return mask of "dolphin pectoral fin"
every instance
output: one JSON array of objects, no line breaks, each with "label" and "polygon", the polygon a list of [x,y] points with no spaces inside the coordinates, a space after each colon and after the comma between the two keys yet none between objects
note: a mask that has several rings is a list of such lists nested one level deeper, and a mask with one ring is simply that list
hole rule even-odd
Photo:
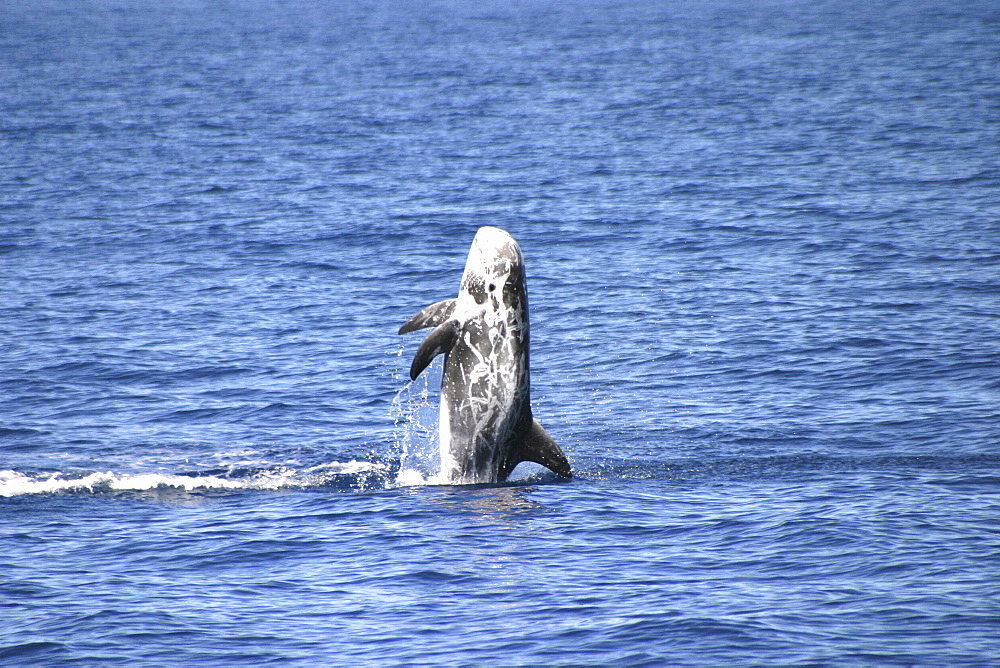
[{"label": "dolphin pectoral fin", "polygon": [[449,319],[454,311],[456,299],[447,299],[431,305],[423,309],[402,325],[398,332],[400,335],[413,331],[429,327],[436,327],[442,324]]},{"label": "dolphin pectoral fin", "polygon": [[411,380],[415,380],[437,355],[450,351],[458,337],[459,327],[457,321],[451,320],[438,326],[428,334],[418,349],[412,362],[410,372]]},{"label": "dolphin pectoral fin", "polygon": [[532,420],[532,425],[522,445],[520,454],[523,460],[530,461],[542,465],[558,475],[567,478],[572,477],[569,462],[560,448],[537,420]]}]

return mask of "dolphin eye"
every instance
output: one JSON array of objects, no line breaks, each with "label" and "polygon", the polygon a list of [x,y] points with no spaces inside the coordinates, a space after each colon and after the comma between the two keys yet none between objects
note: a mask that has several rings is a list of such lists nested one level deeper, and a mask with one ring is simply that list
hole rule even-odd
[{"label": "dolphin eye", "polygon": [[496,287],[495,284],[491,283],[490,283],[488,287],[489,291],[494,291]]}]

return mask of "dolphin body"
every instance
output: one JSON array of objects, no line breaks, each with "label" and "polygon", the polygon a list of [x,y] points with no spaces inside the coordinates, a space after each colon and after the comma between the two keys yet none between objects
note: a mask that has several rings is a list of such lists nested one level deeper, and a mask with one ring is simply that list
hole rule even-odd
[{"label": "dolphin body", "polygon": [[409,374],[414,381],[439,353],[445,355],[439,407],[439,431],[442,481],[451,484],[504,482],[519,462],[529,461],[541,464],[560,476],[570,477],[571,471],[565,455],[532,414],[530,403],[529,339],[528,307],[523,259],[518,244],[506,231],[493,227],[481,227],[476,234],[469,253],[457,298],[445,300],[424,308],[399,328],[399,334],[434,326],[416,352]]}]

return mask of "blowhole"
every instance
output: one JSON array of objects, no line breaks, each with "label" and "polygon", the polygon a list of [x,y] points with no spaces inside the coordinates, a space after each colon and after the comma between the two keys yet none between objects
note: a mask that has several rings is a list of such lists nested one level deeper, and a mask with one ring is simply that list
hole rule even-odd
[{"label": "blowhole", "polygon": [[488,287],[489,291],[491,291],[491,292],[495,290],[495,284],[491,283],[490,283]]}]

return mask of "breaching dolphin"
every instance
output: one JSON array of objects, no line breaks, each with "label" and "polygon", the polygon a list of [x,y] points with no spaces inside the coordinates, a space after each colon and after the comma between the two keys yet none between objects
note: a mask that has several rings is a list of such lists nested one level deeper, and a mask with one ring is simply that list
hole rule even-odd
[{"label": "breaching dolphin", "polygon": [[424,308],[399,328],[399,334],[434,326],[416,352],[409,374],[414,381],[439,353],[445,355],[440,394],[439,431],[442,482],[453,484],[504,482],[519,462],[528,461],[541,464],[560,476],[569,477],[572,473],[565,455],[532,414],[530,405],[529,324],[525,274],[520,247],[506,231],[489,226],[478,229],[469,253],[457,298],[445,300]]}]

